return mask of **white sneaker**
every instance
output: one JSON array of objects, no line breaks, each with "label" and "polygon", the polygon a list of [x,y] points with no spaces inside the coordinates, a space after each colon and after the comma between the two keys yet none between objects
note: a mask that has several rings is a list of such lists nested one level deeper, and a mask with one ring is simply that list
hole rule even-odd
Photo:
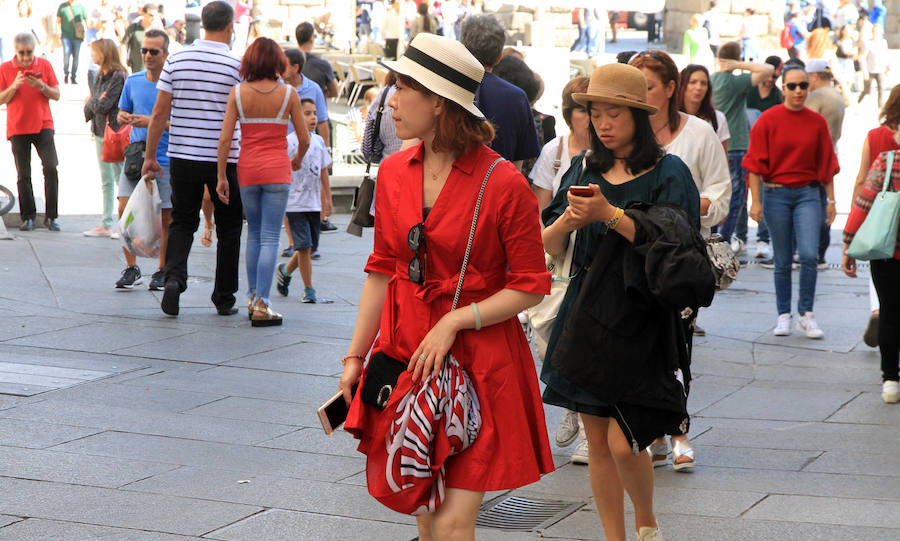
[{"label": "white sneaker", "polygon": [[886,403],[890,404],[900,402],[900,383],[897,381],[888,380],[883,382],[882,400]]},{"label": "white sneaker", "polygon": [[755,258],[760,259],[767,259],[771,257],[770,251],[770,247],[768,243],[763,241],[758,241],[756,245]]},{"label": "white sneaker", "polygon": [[806,312],[806,313],[798,317],[797,328],[800,331],[805,333],[808,338],[816,339],[820,339],[824,337],[824,333],[817,324],[813,312]]},{"label": "white sneaker", "polygon": [[582,439],[571,456],[570,459],[573,464],[578,464],[587,465],[589,461],[589,453],[588,442],[586,439]]},{"label": "white sneaker", "polygon": [[566,447],[572,444],[578,436],[579,430],[578,413],[571,411],[567,411],[559,425],[556,432],[555,437],[556,444],[560,447]]},{"label": "white sneaker", "polygon": [[733,237],[730,244],[732,252],[736,255],[738,255],[745,252],[745,245],[744,241],[737,237]]},{"label": "white sneaker", "polygon": [[660,528],[642,527],[637,533],[637,541],[664,541],[664,539],[659,529]]},{"label": "white sneaker", "polygon": [[786,336],[790,335],[791,331],[791,315],[786,313],[779,315],[776,326],[773,331],[773,336]]}]

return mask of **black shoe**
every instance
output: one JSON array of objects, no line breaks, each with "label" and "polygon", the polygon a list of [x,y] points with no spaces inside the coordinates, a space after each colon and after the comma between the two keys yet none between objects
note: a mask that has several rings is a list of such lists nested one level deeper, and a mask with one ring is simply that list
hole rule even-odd
[{"label": "black shoe", "polygon": [[45,219],[44,224],[48,230],[52,231],[57,232],[61,231],[60,225],[56,219]]},{"label": "black shoe", "polygon": [[163,270],[161,268],[152,274],[151,280],[149,284],[148,289],[152,291],[160,291],[164,289],[165,283],[165,275]]},{"label": "black shoe", "polygon": [[218,315],[223,316],[230,316],[238,313],[239,309],[233,306],[227,307],[217,307],[217,311]]},{"label": "black shoe", "polygon": [[170,280],[165,283],[163,298],[161,304],[162,311],[168,315],[173,316],[177,316],[179,312],[179,300],[182,289],[180,285],[175,280]]},{"label": "black shoe", "polygon": [[34,219],[26,219],[20,227],[20,231],[33,231],[35,227],[34,223]]},{"label": "black shoe", "polygon": [[65,74],[64,79],[64,83],[68,84],[69,80],[69,78],[68,74]]},{"label": "black shoe", "polygon": [[128,266],[123,270],[121,278],[116,282],[115,287],[121,289],[131,289],[136,285],[140,285],[142,282],[142,277],[141,272],[138,266]]},{"label": "black shoe", "polygon": [[71,84],[76,85],[77,83],[77,82],[74,76],[71,79]]},{"label": "black shoe", "polygon": [[770,269],[770,270],[775,268],[775,266],[773,258],[767,258],[759,261],[760,268],[761,267],[766,269]]},{"label": "black shoe", "polygon": [[878,347],[879,313],[871,313],[868,323],[863,336],[863,340],[866,345],[870,347]]},{"label": "black shoe", "polygon": [[333,224],[329,221],[325,220],[327,221],[322,222],[321,225],[321,231],[326,232],[335,231],[339,228]]}]

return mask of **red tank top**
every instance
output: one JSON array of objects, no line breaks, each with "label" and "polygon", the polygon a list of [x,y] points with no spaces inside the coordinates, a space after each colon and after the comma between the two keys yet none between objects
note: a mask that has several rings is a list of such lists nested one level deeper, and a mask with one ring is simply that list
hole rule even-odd
[{"label": "red tank top", "polygon": [[285,85],[285,94],[283,103],[277,115],[273,118],[248,118],[244,116],[241,100],[240,83],[235,90],[235,94],[241,128],[241,148],[237,165],[238,183],[242,186],[276,183],[291,183],[292,170],[287,150],[287,138],[288,120],[282,117],[290,99],[290,94],[294,90]]},{"label": "red tank top", "polygon": [[883,125],[869,131],[867,137],[869,145],[869,161],[868,168],[870,168],[880,153],[893,150],[900,150],[900,145],[898,145],[894,139],[895,133]]}]

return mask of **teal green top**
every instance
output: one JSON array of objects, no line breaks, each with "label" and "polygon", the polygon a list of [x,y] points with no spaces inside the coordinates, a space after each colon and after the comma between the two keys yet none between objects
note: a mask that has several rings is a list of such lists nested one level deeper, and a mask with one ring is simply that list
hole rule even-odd
[{"label": "teal green top", "polygon": [[[602,193],[613,205],[623,208],[634,202],[660,203],[669,202],[686,210],[694,227],[699,231],[700,223],[700,207],[699,194],[689,169],[679,157],[670,154],[663,157],[653,169],[623,184],[610,184],[601,174],[588,170],[582,175],[583,153],[573,159],[571,166],[562,179],[560,188],[553,200],[542,213],[543,222],[548,226],[561,216],[568,205],[567,193],[570,186],[585,186],[591,183],[599,185]],[[594,259],[598,239],[608,231],[604,222],[595,222],[578,231],[573,252],[573,271],[576,275],[571,279],[552,330],[541,372],[541,380],[548,385],[543,394],[543,402],[594,415],[607,416],[603,410],[607,405],[563,377],[550,363],[553,350],[585,278],[585,274],[576,271]]]},{"label": "teal green top", "polygon": [[76,39],[75,33],[74,22],[81,22],[86,28],[87,24],[87,18],[85,9],[82,4],[76,1],[70,5],[66,2],[61,3],[58,8],[57,15],[60,19],[61,33],[62,38],[73,40]]},{"label": "teal green top", "polygon": [[730,134],[728,145],[728,151],[746,151],[749,144],[749,129],[746,114],[747,95],[752,87],[752,79],[749,73],[735,75],[729,72],[716,72],[711,75],[713,105],[726,116]]}]

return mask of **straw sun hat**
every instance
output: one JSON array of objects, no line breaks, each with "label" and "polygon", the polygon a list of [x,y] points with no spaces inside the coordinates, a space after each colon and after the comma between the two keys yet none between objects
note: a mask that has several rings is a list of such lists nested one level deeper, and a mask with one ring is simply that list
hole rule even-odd
[{"label": "straw sun hat", "polygon": [[645,77],[639,69],[629,65],[616,63],[599,66],[592,72],[586,93],[576,93],[572,96],[575,102],[585,106],[590,102],[597,102],[638,108],[646,111],[653,116],[659,109],[647,103],[647,82]]},{"label": "straw sun hat", "polygon": [[396,61],[381,60],[381,64],[391,71],[410,77],[436,94],[456,103],[477,118],[482,120],[486,117],[474,104],[475,95],[484,75],[484,69],[480,62],[458,41],[428,33],[420,33],[413,39],[402,57]]}]

